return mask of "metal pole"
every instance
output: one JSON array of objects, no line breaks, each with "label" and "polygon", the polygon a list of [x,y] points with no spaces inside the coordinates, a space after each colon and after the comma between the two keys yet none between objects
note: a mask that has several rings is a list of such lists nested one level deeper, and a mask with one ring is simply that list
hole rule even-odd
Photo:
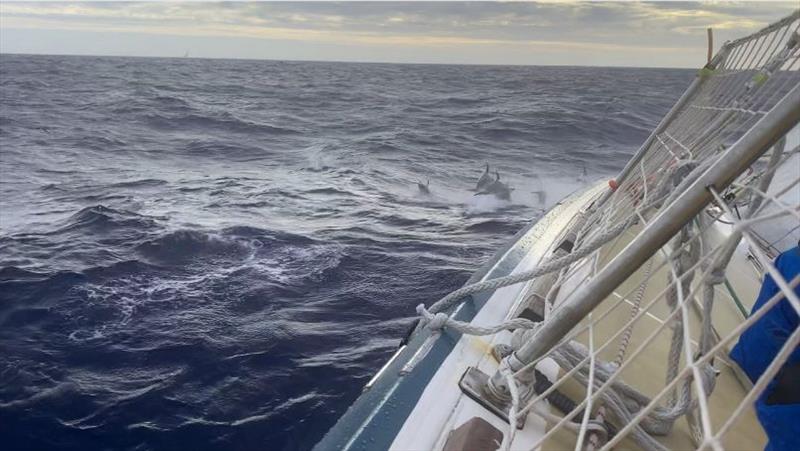
[{"label": "metal pole", "polygon": [[744,135],[715,163],[672,203],[668,206],[594,278],[584,285],[563,305],[554,312],[552,318],[541,327],[535,336],[509,358],[508,364],[515,370],[544,355],[582,319],[608,296],[638,268],[644,263],[689,221],[706,207],[713,197],[706,188],[712,186],[720,192],[800,121],[800,85],[797,85],[768,113]]},{"label": "metal pole", "polygon": [[707,30],[707,64],[710,64],[711,62],[713,51],[713,30],[710,26]]}]

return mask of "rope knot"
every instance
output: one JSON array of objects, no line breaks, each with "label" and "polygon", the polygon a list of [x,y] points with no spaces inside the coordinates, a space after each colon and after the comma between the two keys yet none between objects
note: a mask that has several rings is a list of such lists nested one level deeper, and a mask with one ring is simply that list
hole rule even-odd
[{"label": "rope knot", "polygon": [[440,312],[435,314],[430,322],[428,326],[432,330],[442,330],[447,323],[449,319],[448,315]]},{"label": "rope knot", "polygon": [[438,331],[442,330],[449,320],[449,316],[445,313],[441,312],[435,314],[426,309],[425,304],[419,304],[416,309],[417,313],[425,320],[427,328],[432,331]]}]

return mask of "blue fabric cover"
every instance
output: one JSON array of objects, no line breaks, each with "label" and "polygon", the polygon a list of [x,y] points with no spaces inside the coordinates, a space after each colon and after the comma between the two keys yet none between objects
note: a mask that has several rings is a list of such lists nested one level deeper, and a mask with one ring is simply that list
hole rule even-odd
[{"label": "blue fabric cover", "polygon": [[[791,333],[797,328],[800,319],[790,303],[784,298],[750,328],[742,334],[737,344],[730,353],[731,358],[736,362],[754,383],[766,369]],[[775,387],[774,379],[755,403],[756,413],[769,439],[766,451],[800,451],[800,404],[768,404],[766,399]],[[800,272],[800,248],[795,247],[778,256],[773,264],[788,282]],[[772,277],[767,274],[751,314],[755,312],[779,291]],[[800,346],[793,351],[784,367],[800,363]],[[794,290],[800,297],[800,285]]]}]

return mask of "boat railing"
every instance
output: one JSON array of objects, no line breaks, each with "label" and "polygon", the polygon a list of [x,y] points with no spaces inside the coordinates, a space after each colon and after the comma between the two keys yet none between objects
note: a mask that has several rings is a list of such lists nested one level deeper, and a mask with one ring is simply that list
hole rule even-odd
[{"label": "boat railing", "polygon": [[[586,397],[543,436],[533,449],[582,412],[576,448],[609,449],[628,435],[644,449],[665,449],[655,436],[665,434],[679,417],[689,418],[697,448],[722,449],[722,438],[765,387],[800,340],[800,330],[791,334],[767,370],[719,427],[712,426],[708,402],[714,387],[713,357],[726,351],[764,312],[740,316],[741,322],[719,333],[714,325],[714,297],[741,239],[748,243],[752,258],[775,280],[781,292],[766,304],[770,307],[785,298],[800,315],[800,300],[793,290],[800,279],[786,280],[774,265],[756,228],[771,221],[797,218],[800,223],[800,201],[786,194],[800,189],[800,176],[774,183],[774,175],[796,162],[800,147],[785,138],[800,122],[800,10],[749,36],[724,44],[628,163],[610,189],[584,216],[568,253],[556,255],[526,272],[465,287],[439,301],[432,307],[449,307],[468,294],[531,280],[553,272],[560,273],[556,283],[569,283],[570,289],[559,292],[559,301],[542,309],[548,313],[540,324],[523,326],[509,323],[505,329],[522,328],[521,336],[483,388],[472,388],[473,396],[481,396],[486,405],[506,413],[511,426],[569,377],[583,382]],[[647,396],[619,380],[624,369],[667,327],[672,328],[665,383],[655,395]],[[610,312],[596,309],[617,294],[612,310],[631,298],[630,319],[605,342],[595,345],[593,328]],[[524,389],[533,368],[545,358],[554,359],[565,373],[547,391],[528,398]],[[631,330],[657,302],[667,301],[670,310],[663,323],[631,351]],[[706,238],[722,215],[732,224],[728,237],[713,245]],[[459,327],[463,333],[492,333],[454,322],[441,315],[436,316],[436,328]],[[645,300],[646,286],[656,274],[667,275],[666,287]],[[614,246],[628,234],[636,235],[611,259],[602,251]],[[690,306],[699,303],[699,329],[694,335],[690,331]],[[603,363],[599,354],[615,343],[618,348],[615,361]],[[605,418],[611,418],[623,427],[614,434],[602,433]],[[429,327],[434,315],[421,307],[425,317],[420,327]],[[624,289],[620,287],[637,272],[639,283]],[[504,440],[505,448],[512,443],[516,428],[512,426]],[[588,337],[588,346],[575,344],[578,336]],[[708,219],[708,206],[717,206],[716,216]]]}]

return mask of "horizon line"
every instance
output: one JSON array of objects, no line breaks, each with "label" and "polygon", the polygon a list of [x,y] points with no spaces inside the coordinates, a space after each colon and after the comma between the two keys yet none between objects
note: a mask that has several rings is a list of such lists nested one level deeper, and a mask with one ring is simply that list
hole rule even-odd
[{"label": "horizon line", "polygon": [[593,68],[628,69],[686,70],[699,70],[702,68],[667,66],[639,66],[617,65],[592,65],[544,64],[484,63],[450,63],[416,62],[379,61],[339,60],[309,59],[283,59],[271,58],[227,57],[183,56],[160,56],[105,54],[73,53],[29,53],[0,51],[0,55],[33,56],[93,57],[106,58],[130,58],[153,59],[204,60],[260,61],[279,62],[322,63],[365,64],[423,65],[430,66],[473,66],[504,67],[570,67]]}]

